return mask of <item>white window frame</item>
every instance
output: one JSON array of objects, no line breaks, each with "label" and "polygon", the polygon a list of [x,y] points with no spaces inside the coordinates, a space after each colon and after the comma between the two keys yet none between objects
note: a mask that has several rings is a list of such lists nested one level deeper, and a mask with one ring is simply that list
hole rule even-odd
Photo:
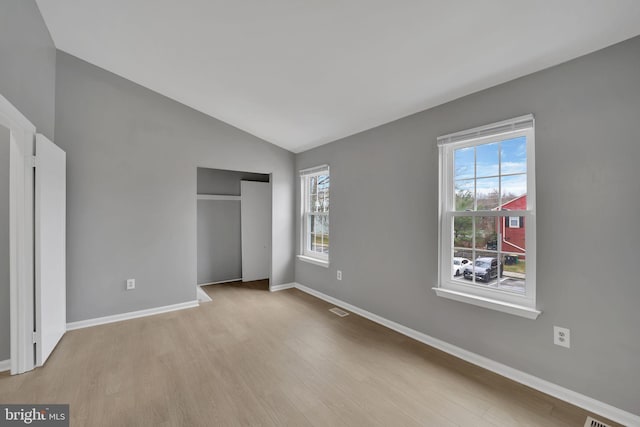
[{"label": "white window frame", "polygon": [[510,216],[508,217],[509,221],[509,227],[507,228],[520,228],[520,217],[518,216]]},{"label": "white window frame", "polygon": [[[301,236],[300,241],[300,253],[297,258],[303,261],[308,262],[323,267],[329,267],[329,253],[322,253],[310,250],[310,242],[309,217],[312,215],[326,216],[328,219],[330,215],[330,204],[328,212],[310,212],[309,205],[310,198],[308,181],[313,177],[317,177],[322,175],[326,175],[330,177],[330,168],[327,164],[301,170],[300,173],[301,198],[300,231]],[[331,183],[329,180],[329,193],[331,193]]]},{"label": "white window frame", "polygon": [[[536,258],[535,183],[535,125],[533,115],[528,115],[438,137],[440,168],[439,206],[439,255],[438,284],[434,289],[438,296],[532,319],[537,318],[541,312],[536,307]],[[456,216],[505,217],[505,212],[500,210],[461,212],[455,212],[454,163],[454,150],[501,141],[522,136],[526,136],[527,158],[527,210],[510,210],[506,217],[525,217],[525,238],[527,246],[527,254],[525,292],[523,295],[492,288],[488,288],[459,280],[454,280],[451,276],[451,269],[453,253],[453,221]],[[498,235],[498,244],[501,244],[502,237]]]}]

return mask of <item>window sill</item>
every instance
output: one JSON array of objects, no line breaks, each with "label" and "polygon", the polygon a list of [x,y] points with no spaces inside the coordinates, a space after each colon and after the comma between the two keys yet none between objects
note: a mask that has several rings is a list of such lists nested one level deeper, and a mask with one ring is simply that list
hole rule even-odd
[{"label": "window sill", "polygon": [[328,268],[329,266],[329,261],[327,260],[323,260],[302,255],[297,255],[298,260],[313,264],[321,267]]},{"label": "window sill", "polygon": [[536,319],[542,312],[532,308],[505,302],[478,296],[451,290],[435,287],[433,289],[438,296],[456,301],[463,302],[482,307],[506,313],[530,319]]}]

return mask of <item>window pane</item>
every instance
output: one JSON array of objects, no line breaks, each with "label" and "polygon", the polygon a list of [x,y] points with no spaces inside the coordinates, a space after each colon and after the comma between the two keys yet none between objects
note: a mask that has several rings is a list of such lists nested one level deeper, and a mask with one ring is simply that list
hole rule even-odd
[{"label": "window pane", "polygon": [[329,181],[330,179],[328,175],[320,175],[317,177],[318,183],[318,191],[328,191],[329,187]]},{"label": "window pane", "polygon": [[318,197],[318,202],[317,211],[322,212],[328,212],[329,210],[329,190],[327,189],[320,190],[319,188]]},{"label": "window pane", "polygon": [[504,272],[499,284],[499,289],[516,293],[523,294],[525,293],[526,270],[526,254],[520,253],[506,253],[502,255]]},{"label": "window pane", "polygon": [[317,198],[317,194],[311,194],[309,198],[309,205],[308,209],[310,212],[314,212],[316,211],[315,207],[318,201]]},{"label": "window pane", "polygon": [[312,195],[317,193],[317,178],[314,176],[313,176],[309,178],[309,194],[311,194]]},{"label": "window pane", "polygon": [[329,217],[325,215],[324,220],[324,229],[323,248],[323,253],[328,254],[329,252]]},{"label": "window pane", "polygon": [[[526,243],[525,239],[526,223],[524,217],[505,217],[502,223],[502,256],[504,267],[504,277],[501,281],[500,286],[501,289],[520,293],[524,293],[525,289],[526,271]],[[519,227],[512,227],[517,224]]]},{"label": "window pane", "polygon": [[313,196],[312,197],[313,202],[312,209],[313,212],[320,212],[322,211],[322,207],[324,196],[325,195],[321,192],[320,191],[317,195]]},{"label": "window pane", "polygon": [[454,248],[472,248],[473,228],[473,217],[454,217],[454,228],[453,232],[454,242]]},{"label": "window pane", "polygon": [[497,288],[498,284],[498,277],[502,269],[498,267],[498,258],[496,253],[483,251],[475,251],[476,256],[473,262],[473,266],[465,270],[464,278],[468,280],[472,280],[479,285]]},{"label": "window pane", "polygon": [[[497,251],[498,249],[498,237],[497,232],[498,232],[501,219],[500,217],[475,217],[475,237],[476,235],[475,244],[475,248],[480,250]],[[495,253],[493,256],[497,256]]]},{"label": "window pane", "polygon": [[501,154],[501,161],[502,175],[517,173],[526,173],[526,137],[520,137],[508,140],[502,141],[501,145],[502,149]]},{"label": "window pane", "polygon": [[464,270],[471,267],[472,251],[470,250],[467,251],[463,250],[453,250],[451,276],[456,280],[464,281]]},{"label": "window pane", "polygon": [[527,181],[525,173],[520,175],[508,176],[501,178],[502,197],[503,209],[516,210],[526,210],[526,197],[516,203],[514,199],[516,199],[527,194]]},{"label": "window pane", "polygon": [[[500,281],[499,288],[502,290],[523,294],[525,293],[526,271],[526,252],[519,249],[516,249],[507,244],[503,244],[504,247],[513,251],[509,252],[505,252],[502,257],[504,266],[504,276]],[[524,237],[523,240],[518,243],[524,247]],[[512,240],[515,237],[511,236]]]},{"label": "window pane", "polygon": [[309,215],[309,222],[308,226],[309,232],[309,250],[311,251],[315,251],[316,249],[315,243],[316,239],[315,238],[316,234],[315,229],[315,216],[313,215]]},{"label": "window pane", "polygon": [[454,258],[465,258],[469,260],[472,260],[474,256],[473,253],[473,249],[469,248],[454,248]]},{"label": "window pane", "polygon": [[470,211],[474,209],[474,198],[475,184],[474,180],[459,180],[455,182],[455,194],[456,198],[455,203],[455,211]]},{"label": "window pane", "polygon": [[463,148],[455,150],[454,155],[454,179],[474,178],[475,168],[474,147],[470,147],[468,148]]},{"label": "window pane", "polygon": [[476,177],[478,178],[494,176],[499,176],[499,143],[492,143],[490,144],[483,144],[476,147]]},{"label": "window pane", "polygon": [[309,194],[308,209],[312,212],[329,212],[329,175],[320,175],[309,178]]},{"label": "window pane", "polygon": [[323,231],[322,220],[322,216],[317,215],[314,220],[315,224],[316,240],[316,251],[321,252],[322,250],[322,237]]},{"label": "window pane", "polygon": [[499,205],[499,178],[483,178],[476,181],[477,210],[491,210],[497,208]]}]

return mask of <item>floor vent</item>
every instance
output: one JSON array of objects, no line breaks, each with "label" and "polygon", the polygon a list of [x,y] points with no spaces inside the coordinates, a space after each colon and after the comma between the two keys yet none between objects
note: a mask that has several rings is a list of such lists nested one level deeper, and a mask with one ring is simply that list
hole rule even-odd
[{"label": "floor vent", "polygon": [[595,419],[589,416],[588,416],[585,422],[584,427],[611,427],[611,426]]},{"label": "floor vent", "polygon": [[349,313],[339,308],[335,307],[330,309],[329,310],[329,311],[341,317],[344,317],[348,315]]}]

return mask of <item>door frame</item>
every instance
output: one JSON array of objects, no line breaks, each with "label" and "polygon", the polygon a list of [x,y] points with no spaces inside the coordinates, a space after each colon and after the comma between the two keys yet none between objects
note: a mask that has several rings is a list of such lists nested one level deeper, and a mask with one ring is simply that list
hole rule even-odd
[{"label": "door frame", "polygon": [[35,126],[1,94],[0,96],[0,124],[9,129],[10,133],[10,317],[11,355],[10,362],[12,375],[22,373],[34,369],[34,347],[33,342],[34,320],[34,239],[33,221],[34,195],[33,189],[34,183],[33,161],[35,130]]},{"label": "door frame", "polygon": [[[197,279],[197,169],[200,168],[224,170],[234,172],[242,172],[268,175],[269,192],[271,204],[271,209],[270,213],[271,219],[270,239],[269,276],[269,289],[271,290],[275,286],[273,283],[273,268],[274,246],[273,232],[275,228],[275,221],[274,208],[276,205],[274,202],[274,188],[273,184],[274,178],[272,171],[256,170],[249,168],[239,167],[235,168],[227,166],[228,167],[222,167],[217,165],[202,163],[196,163],[194,170],[194,174],[196,193],[195,204],[196,202],[196,215],[195,219],[196,227],[196,262],[196,295],[199,287]],[[242,196],[240,196],[240,203],[242,203]]]}]

